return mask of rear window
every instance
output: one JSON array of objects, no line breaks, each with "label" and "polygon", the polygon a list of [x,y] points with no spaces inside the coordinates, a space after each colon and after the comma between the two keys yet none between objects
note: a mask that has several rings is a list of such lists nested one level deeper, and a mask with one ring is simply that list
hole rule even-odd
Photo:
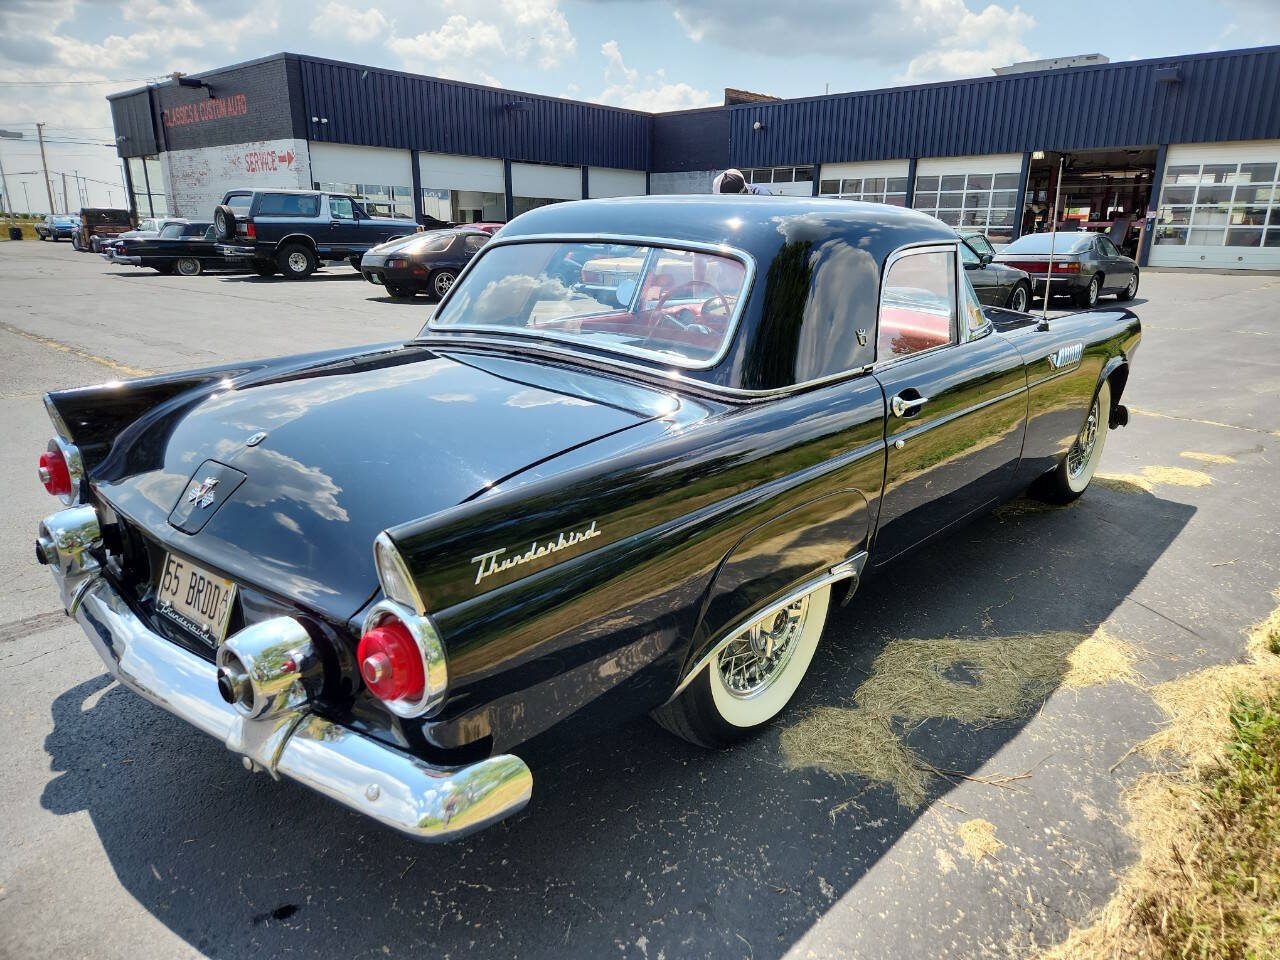
[{"label": "rear window", "polygon": [[269,193],[262,196],[257,209],[257,216],[291,216],[312,217],[319,215],[319,195],[279,194]]},{"label": "rear window", "polygon": [[187,237],[203,237],[212,224],[205,222],[198,222],[185,225],[182,236]]},{"label": "rear window", "polygon": [[1053,253],[1075,253],[1085,249],[1095,236],[1091,233],[1072,232],[1055,234],[1043,233],[1024,235],[1004,248],[1003,253],[1046,254],[1051,253],[1051,242]]},{"label": "rear window", "polygon": [[235,212],[246,211],[250,208],[252,201],[252,194],[240,194],[231,196],[227,199],[226,204]]},{"label": "rear window", "polygon": [[171,224],[164,227],[160,232],[160,238],[181,238],[184,234],[185,224]]},{"label": "rear window", "polygon": [[573,241],[541,241],[494,246],[482,251],[468,273],[423,333],[440,329],[488,331],[570,342],[581,346],[632,355],[684,367],[706,366],[716,361],[729,341],[749,275],[745,261],[727,254],[644,245],[589,243]]}]

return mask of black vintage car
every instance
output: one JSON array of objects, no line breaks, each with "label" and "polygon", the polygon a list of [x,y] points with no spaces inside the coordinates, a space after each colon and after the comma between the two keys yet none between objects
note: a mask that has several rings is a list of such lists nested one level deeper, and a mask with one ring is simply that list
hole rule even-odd
[{"label": "black vintage car", "polygon": [[392,297],[407,297],[422,292],[437,300],[446,294],[463,268],[490,239],[490,233],[464,227],[432,231],[390,241],[370,249],[360,260],[360,269],[365,280],[384,287]]},{"label": "black vintage car", "polygon": [[998,306],[1021,312],[1027,311],[1031,300],[1032,284],[1027,272],[1009,264],[995,262],[996,252],[985,235],[979,232],[959,231],[963,243],[960,249],[962,261],[979,302],[985,306]]},{"label": "black vintage car", "polygon": [[183,276],[198,276],[205,268],[223,266],[227,263],[215,248],[214,227],[209,220],[170,224],[164,227],[157,236],[122,239],[116,242],[112,249],[111,262],[151,268],[166,274],[176,273]]},{"label": "black vintage car", "polygon": [[[726,745],[756,731],[783,709],[808,669],[830,608],[894,560],[1027,487],[1054,501],[1078,498],[1093,477],[1108,429],[1128,420],[1121,399],[1141,328],[1124,308],[1042,320],[977,304],[951,228],[911,209],[811,198],[709,196],[573,202],[540,208],[515,219],[469,265],[417,337],[401,343],[244,363],[47,394],[56,435],[41,458],[40,478],[65,506],[38,525],[37,554],[112,673],[135,691],[226,743],[249,768],[293,779],[407,834],[427,841],[459,836],[521,809],[531,796],[533,774],[518,752],[533,738],[650,712],[673,733],[699,744]],[[565,263],[586,264],[602,251],[643,265],[600,296],[564,279]]]}]

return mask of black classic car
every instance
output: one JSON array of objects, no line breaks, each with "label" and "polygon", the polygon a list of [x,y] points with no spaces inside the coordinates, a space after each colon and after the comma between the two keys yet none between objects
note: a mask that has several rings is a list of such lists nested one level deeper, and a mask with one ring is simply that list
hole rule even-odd
[{"label": "black classic car", "polygon": [[375,247],[365,253],[360,262],[361,274],[369,282],[383,286],[392,297],[407,297],[422,292],[438,300],[446,294],[463,268],[490,239],[489,232],[464,227],[431,231],[392,241]]},{"label": "black classic car", "polygon": [[[222,366],[46,395],[56,434],[39,462],[42,482],[65,506],[39,523],[36,552],[111,672],[134,691],[223,741],[252,769],[295,780],[410,836],[437,841],[478,829],[525,806],[534,776],[518,752],[535,737],[587,730],[648,710],[673,733],[701,745],[725,745],[757,731],[787,705],[810,664],[829,610],[887,564],[1027,487],[1055,501],[1077,498],[1091,482],[1108,429],[1128,421],[1121,399],[1141,332],[1136,316],[1122,308],[1045,320],[977,304],[952,228],[911,209],[804,197],[711,196],[574,202],[539,208],[514,220],[471,261],[418,336],[407,342]],[[563,279],[566,262],[585,264],[601,250],[643,261],[640,271],[600,297]]]},{"label": "black classic car", "polygon": [[1050,296],[1070,296],[1078,307],[1094,307],[1101,295],[1114,294],[1119,301],[1130,301],[1136,296],[1139,282],[1139,270],[1135,261],[1122,253],[1108,237],[1099,234],[1078,232],[1028,234],[1018,238],[997,254],[996,262],[1025,271],[1033,278],[1035,295],[1041,296],[1051,286]]},{"label": "black classic car", "polygon": [[1009,264],[995,262],[996,252],[985,235],[981,233],[960,231],[960,236],[963,242],[959,252],[978,301],[985,306],[998,306],[1021,312],[1027,311],[1031,300],[1032,284],[1027,272]]},{"label": "black classic car", "polygon": [[151,268],[166,274],[176,273],[185,276],[197,276],[207,267],[224,266],[226,261],[216,252],[213,224],[207,220],[171,224],[163,228],[157,237],[123,239],[113,244],[111,262]]},{"label": "black classic car", "polygon": [[287,280],[307,279],[322,263],[347,261],[358,270],[361,256],[372,247],[391,239],[419,232],[422,228],[413,220],[370,216],[360,203],[349,196],[318,191],[276,190],[236,190],[228,192],[213,214],[218,253],[229,260],[242,262],[264,278],[279,273]]}]

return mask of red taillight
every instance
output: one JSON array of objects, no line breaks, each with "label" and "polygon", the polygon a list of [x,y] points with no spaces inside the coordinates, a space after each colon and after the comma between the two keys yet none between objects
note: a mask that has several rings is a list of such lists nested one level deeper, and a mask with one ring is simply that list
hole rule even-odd
[{"label": "red taillight", "polygon": [[362,677],[370,691],[382,701],[413,700],[422,697],[426,681],[421,652],[409,630],[397,620],[389,619],[363,634],[357,649],[357,659]]},{"label": "red taillight", "polygon": [[51,450],[42,454],[39,461],[38,476],[48,493],[55,496],[68,496],[72,491],[70,472],[66,460],[59,450]]},{"label": "red taillight", "polygon": [[251,221],[246,222],[246,236],[250,239],[256,239],[256,225]]},{"label": "red taillight", "polygon": [[1080,263],[1076,261],[1063,261],[1065,262],[1054,261],[1052,270],[1056,273],[1078,273],[1080,269]]}]

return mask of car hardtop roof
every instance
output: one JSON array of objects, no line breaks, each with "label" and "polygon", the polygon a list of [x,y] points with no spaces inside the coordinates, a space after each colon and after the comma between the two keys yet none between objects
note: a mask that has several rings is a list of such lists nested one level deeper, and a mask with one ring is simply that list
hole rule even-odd
[{"label": "car hardtop roof", "polygon": [[836,241],[880,248],[890,240],[894,249],[907,243],[956,242],[956,231],[930,216],[908,208],[876,203],[815,197],[711,194],[627,197],[566,202],[539,207],[515,218],[502,229],[502,241],[541,235],[620,237],[730,246],[751,254],[766,268],[776,254],[781,240],[801,237],[813,243]]}]

